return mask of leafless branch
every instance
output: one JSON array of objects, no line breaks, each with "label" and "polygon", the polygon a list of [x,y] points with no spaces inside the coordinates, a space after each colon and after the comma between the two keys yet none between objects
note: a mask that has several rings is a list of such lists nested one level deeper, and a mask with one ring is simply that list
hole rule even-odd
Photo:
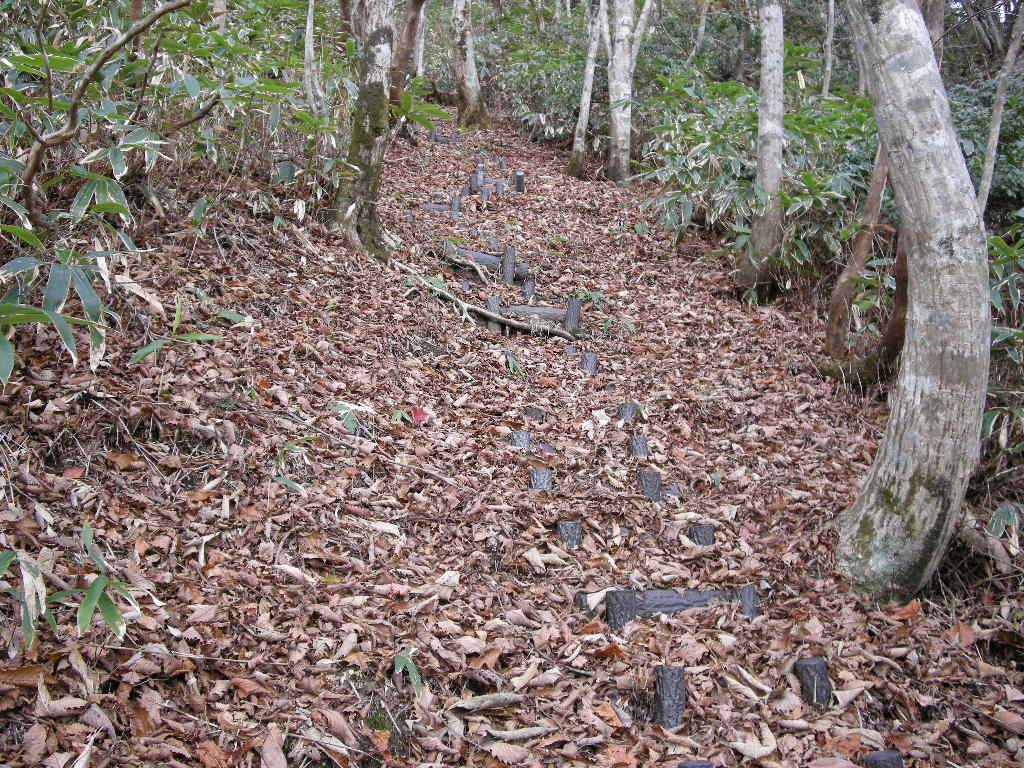
[{"label": "leafless branch", "polygon": [[79,122],[79,109],[87,88],[100,69],[127,43],[143,33],[164,16],[191,4],[192,0],[171,0],[137,22],[104,48],[82,74],[69,99],[67,120],[60,129],[44,135],[32,144],[22,177],[25,206],[33,223],[41,229],[45,228],[45,224],[35,207],[35,196],[33,190],[34,177],[39,170],[46,151],[69,140],[78,128]]}]

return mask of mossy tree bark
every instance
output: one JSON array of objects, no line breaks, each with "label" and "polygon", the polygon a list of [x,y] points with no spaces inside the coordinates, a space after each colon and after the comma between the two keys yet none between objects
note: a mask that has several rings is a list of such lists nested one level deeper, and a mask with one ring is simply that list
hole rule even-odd
[{"label": "mossy tree bark", "polygon": [[762,0],[760,7],[761,39],[761,79],[758,110],[758,159],[756,183],[767,199],[766,209],[752,221],[750,242],[751,248],[742,252],[738,267],[738,283],[744,290],[753,291],[769,283],[772,265],[777,256],[782,243],[783,211],[779,196],[782,174],[783,126],[784,114],[783,71],[784,52],[783,29],[783,14],[780,0]]},{"label": "mossy tree bark", "polygon": [[879,451],[857,501],[840,516],[839,561],[857,590],[878,601],[909,599],[927,583],[939,564],[958,521],[966,484],[978,458],[980,426],[988,377],[990,321],[985,240],[972,186],[956,137],[945,92],[924,20],[914,0],[850,0],[849,9],[854,39],[862,54],[881,139],[889,152],[891,181],[901,214],[904,232],[912,236],[906,246],[909,277],[908,311],[900,371],[891,398],[891,413]]},{"label": "mossy tree bark", "polygon": [[349,175],[344,178],[335,200],[335,221],[353,247],[367,251],[380,258],[386,257],[386,242],[376,210],[385,154],[391,138],[388,93],[393,41],[392,22],[395,0],[365,0],[366,36],[362,52],[361,80],[356,108],[352,123],[352,133],[347,160]]},{"label": "mossy tree bark", "polygon": [[490,122],[483,99],[475,59],[474,44],[470,14],[470,0],[454,0],[452,12],[451,28],[454,41],[453,60],[458,96],[458,125],[465,127],[490,128]]},{"label": "mossy tree bark", "polygon": [[605,0],[590,0],[590,12],[588,24],[588,32],[589,42],[585,64],[577,124],[575,128],[573,144],[567,171],[569,175],[579,178],[583,178],[586,162],[586,132],[589,122],[594,75],[600,38],[601,18],[605,13]]}]

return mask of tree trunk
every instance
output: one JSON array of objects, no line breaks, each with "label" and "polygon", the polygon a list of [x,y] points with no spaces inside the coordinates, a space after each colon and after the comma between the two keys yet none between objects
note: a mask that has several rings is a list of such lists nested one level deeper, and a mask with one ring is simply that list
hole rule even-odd
[{"label": "tree trunk", "polygon": [[406,85],[409,67],[417,42],[427,0],[408,0],[405,11],[403,30],[395,51],[391,73],[390,92],[390,101],[394,104],[398,104],[402,92]]},{"label": "tree trunk", "polygon": [[825,350],[828,355],[838,360],[849,356],[849,334],[850,314],[849,309],[853,296],[856,282],[863,270],[869,254],[880,214],[881,206],[888,173],[888,157],[883,144],[879,143],[864,206],[861,229],[854,239],[849,260],[839,277],[830,298],[828,323],[826,329]]},{"label": "tree trunk", "polygon": [[828,0],[827,5],[826,31],[823,54],[824,62],[824,70],[821,93],[821,97],[825,99],[829,94],[833,63],[833,43],[835,27],[835,0]]},{"label": "tree trunk", "polygon": [[315,45],[315,0],[308,0],[304,45],[304,58],[303,81],[307,102],[311,111],[317,115],[322,115],[326,105],[326,99],[320,75],[319,63],[316,56]]},{"label": "tree trunk", "polygon": [[698,0],[701,9],[695,41],[692,49],[684,63],[684,68],[689,68],[692,64],[702,47],[706,31],[706,23],[709,4],[711,0]]},{"label": "tree trunk", "polygon": [[985,240],[968,171],[957,143],[945,91],[923,18],[912,0],[883,0],[879,3],[850,0],[849,7],[854,41],[863,51],[880,137],[890,155],[892,183],[903,221],[910,277],[906,332],[900,372],[891,396],[891,411],[883,441],[861,492],[854,504],[840,516],[839,561],[857,590],[878,601],[909,599],[927,583],[939,564],[958,521],[966,485],[978,457],[981,419],[988,377],[990,321]]},{"label": "tree trunk", "polygon": [[1003,64],[998,75],[989,135],[984,157],[982,173],[977,195],[977,204],[980,215],[984,217],[992,182],[1008,81],[1014,69],[1024,36],[1024,8],[1018,8],[1017,16],[1012,29]]},{"label": "tree trunk", "polygon": [[578,178],[583,178],[586,160],[586,132],[589,121],[594,74],[596,66],[597,53],[600,42],[600,18],[605,12],[605,0],[590,0],[590,10],[588,28],[588,36],[589,42],[583,78],[577,124],[575,130],[572,151],[566,173]]},{"label": "tree trunk", "polygon": [[[747,48],[749,47],[751,29],[747,19],[745,13],[741,12],[736,21],[738,37],[737,46],[732,75],[733,79],[739,82],[746,82],[745,75],[745,60]],[[749,7],[745,0],[744,6]]]},{"label": "tree trunk", "polygon": [[615,0],[608,10],[612,13],[608,68],[609,110],[609,155],[606,175],[612,181],[623,182],[630,176],[630,169],[632,113],[631,109],[633,76],[639,49],[643,42],[654,0],[645,0],[639,19],[635,24],[635,9],[634,0]]},{"label": "tree trunk", "polygon": [[753,219],[751,230],[751,248],[743,251],[739,261],[738,282],[745,290],[754,291],[768,282],[773,261],[781,247],[783,212],[779,194],[782,172],[783,126],[784,111],[783,90],[783,58],[784,54],[782,6],[780,0],[762,0],[760,8],[761,34],[761,80],[758,113],[758,161],[756,183],[767,199],[767,208]]},{"label": "tree trunk", "polygon": [[415,77],[424,77],[424,59],[426,19],[425,12],[426,0],[420,8],[415,41],[413,59]]},{"label": "tree trunk", "polygon": [[475,126],[483,128],[490,128],[490,121],[482,97],[475,60],[474,45],[470,15],[470,0],[454,0],[451,23],[454,48],[453,64],[459,100],[458,117],[458,125],[466,127]]},{"label": "tree trunk", "polygon": [[365,250],[380,258],[386,257],[385,240],[376,209],[385,155],[390,138],[388,91],[393,41],[392,20],[395,0],[366,0],[364,19],[368,33],[362,50],[361,79],[356,109],[352,122],[352,135],[347,159],[351,175],[344,178],[335,200],[336,222],[354,248]]},{"label": "tree trunk", "polygon": [[340,25],[340,29],[344,37],[349,37],[353,36],[353,21],[351,0],[339,0]]},{"label": "tree trunk", "polygon": [[227,15],[226,0],[213,0],[212,7],[212,18],[218,31],[222,35],[226,33],[226,21]]}]

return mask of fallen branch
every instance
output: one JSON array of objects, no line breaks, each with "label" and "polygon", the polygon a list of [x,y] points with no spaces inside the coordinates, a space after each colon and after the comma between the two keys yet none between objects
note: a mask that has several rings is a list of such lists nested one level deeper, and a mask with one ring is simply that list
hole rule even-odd
[{"label": "fallen branch", "polygon": [[531,324],[511,319],[502,315],[479,306],[470,304],[460,299],[445,289],[425,279],[408,265],[395,259],[391,259],[389,264],[410,276],[422,286],[454,303],[459,309],[463,319],[468,319],[470,312],[490,321],[527,333],[534,334],[539,330],[548,335],[560,337],[570,341],[575,340],[571,334],[557,327],[543,326],[539,328]]}]

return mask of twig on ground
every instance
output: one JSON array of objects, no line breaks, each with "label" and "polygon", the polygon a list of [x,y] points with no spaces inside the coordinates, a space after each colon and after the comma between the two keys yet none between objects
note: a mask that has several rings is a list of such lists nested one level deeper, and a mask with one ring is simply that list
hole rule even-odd
[{"label": "twig on ground", "polygon": [[[462,319],[467,319],[470,312],[492,321],[526,333],[535,334],[538,328],[530,324],[512,319],[479,306],[470,304],[460,299],[445,289],[428,281],[408,265],[393,258],[389,262],[390,266],[394,267],[407,274],[426,288],[456,304],[461,313]],[[545,326],[539,330],[546,335],[560,337],[570,341],[575,340],[572,335],[560,328],[549,326]]]}]

